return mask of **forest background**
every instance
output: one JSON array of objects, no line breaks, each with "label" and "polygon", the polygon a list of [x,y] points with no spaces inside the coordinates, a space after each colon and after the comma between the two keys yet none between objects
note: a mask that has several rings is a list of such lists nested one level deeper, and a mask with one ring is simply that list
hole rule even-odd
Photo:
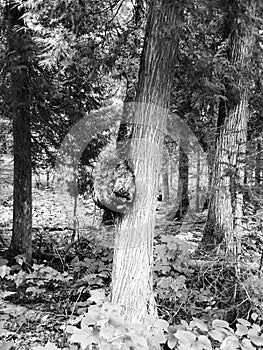
[{"label": "forest background", "polygon": [[262,1],[217,0],[87,1],[28,0],[24,1],[1,1],[0,148],[1,161],[0,238],[1,249],[0,266],[0,349],[98,349],[103,350],[126,349],[259,349],[263,347],[262,320],[263,316],[261,271],[263,262],[262,239]]}]

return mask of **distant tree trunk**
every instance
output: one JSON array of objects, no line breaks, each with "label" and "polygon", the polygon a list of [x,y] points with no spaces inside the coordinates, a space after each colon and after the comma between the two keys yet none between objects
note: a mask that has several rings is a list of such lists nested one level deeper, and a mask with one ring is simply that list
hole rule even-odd
[{"label": "distant tree trunk", "polygon": [[251,199],[250,198],[250,193],[248,181],[248,173],[247,164],[245,164],[244,179],[244,189],[243,194],[244,210],[245,208],[247,203],[249,203]]},{"label": "distant tree trunk", "polygon": [[207,155],[208,175],[208,182],[206,195],[204,195],[202,203],[202,211],[208,209],[209,205],[210,196],[212,191],[213,173],[213,169],[215,154],[215,140],[211,140],[211,144],[208,147],[207,151]]},{"label": "distant tree trunk", "polygon": [[48,168],[46,171],[46,187],[49,188],[50,188],[50,171]]},{"label": "distant tree trunk", "polygon": [[17,2],[9,1],[7,8],[7,13],[9,26],[8,31],[8,36],[11,84],[11,108],[13,116],[14,157],[14,191],[13,214],[13,229],[10,250],[11,257],[21,254],[25,255],[27,264],[31,264],[32,254],[31,240],[32,218],[32,191],[31,162],[30,119],[29,61],[28,58],[29,52],[30,38],[25,28],[23,17],[24,11],[19,8]]},{"label": "distant tree trunk", "polygon": [[244,180],[243,201],[243,215],[247,215],[249,213],[251,214],[256,212],[256,206],[257,206],[254,200],[252,193],[253,188],[252,187],[254,184],[254,175],[253,173],[251,175],[251,169],[253,169],[252,172],[253,172],[254,169],[252,164],[251,161],[253,159],[251,155],[251,149],[253,146],[253,135],[251,138],[251,134],[248,133],[247,138],[246,157],[244,173]]},{"label": "distant tree trunk", "polygon": [[[225,240],[226,251],[235,256],[240,252],[240,237],[239,232],[241,229],[242,203],[243,203],[242,192],[244,184],[246,136],[248,113],[248,93],[244,76],[242,77],[240,72],[234,87],[229,81],[225,83],[227,101],[221,101],[219,105],[218,124],[219,133],[216,144],[216,152],[213,173],[213,178],[207,222],[204,232],[203,241],[207,248],[211,248]],[[240,19],[237,14],[240,13],[239,3],[236,1],[229,3],[227,22],[226,20],[226,39],[229,35],[230,40],[228,56],[231,65],[239,68],[239,70],[245,71],[250,58],[252,38],[252,23],[245,23],[244,18]],[[251,12],[254,10],[249,7],[246,9],[248,17],[246,17],[251,19]]]},{"label": "distant tree trunk", "polygon": [[256,206],[255,204],[256,210],[258,210],[260,206],[261,192],[262,194],[261,185],[261,178],[262,164],[261,160],[262,154],[262,148],[261,141],[259,138],[256,142],[256,155],[255,174],[255,184],[256,194]]},{"label": "distant tree trunk", "polygon": [[162,200],[163,202],[167,202],[169,199],[169,163],[168,161],[166,152],[164,152],[162,163]]},{"label": "distant tree trunk", "polygon": [[174,162],[172,159],[169,163],[169,187],[171,190],[172,192],[173,190],[173,183],[174,167]]},{"label": "distant tree trunk", "polygon": [[78,199],[79,195],[78,192],[76,193],[74,193],[73,198],[74,202],[73,211],[73,230],[71,240],[72,243],[74,243],[76,239],[76,235],[78,240],[79,238],[79,228],[78,211]]},{"label": "distant tree trunk", "polygon": [[196,199],[195,208],[197,213],[201,212],[200,211],[200,152],[198,149],[197,154],[197,158],[196,175]]},{"label": "distant tree trunk", "polygon": [[255,175],[255,185],[259,187],[260,187],[261,183],[261,155],[262,151],[261,142],[260,140],[257,140],[256,145],[256,158]]},{"label": "distant tree trunk", "polygon": [[137,88],[132,139],[131,138],[129,156],[134,169],[136,189],[136,195],[130,211],[124,213],[116,229],[112,282],[112,301],[123,306],[124,316],[127,322],[135,323],[142,322],[149,313],[157,316],[152,287],[153,241],[154,233],[156,200],[158,188],[158,183],[164,135],[166,128],[167,110],[169,103],[172,78],[171,74],[175,59],[176,51],[176,25],[178,4],[169,0],[153,0],[150,5],[145,38],[140,67],[139,80]]},{"label": "distant tree trunk", "polygon": [[179,205],[175,213],[174,220],[181,221],[182,221],[186,214],[188,210],[189,206],[189,192],[188,188],[189,176],[189,163],[187,146],[186,144],[187,140],[182,140],[181,138],[180,142],[179,153],[179,172],[177,198],[177,202]]},{"label": "distant tree trunk", "polygon": [[262,151],[261,140],[257,140],[256,147],[256,158],[255,175],[255,185],[259,192],[260,192],[261,180],[262,162],[261,164]]}]

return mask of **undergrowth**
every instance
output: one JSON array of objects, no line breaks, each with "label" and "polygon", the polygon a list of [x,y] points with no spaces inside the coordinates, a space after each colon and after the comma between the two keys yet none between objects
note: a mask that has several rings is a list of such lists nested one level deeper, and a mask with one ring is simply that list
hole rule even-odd
[{"label": "undergrowth", "polygon": [[[159,321],[149,317],[143,325],[126,325],[121,315],[121,309],[109,301],[112,255],[112,249],[98,244],[94,240],[82,239],[70,245],[69,249],[59,251],[55,259],[40,261],[34,264],[30,272],[23,271],[23,256],[17,256],[15,265],[9,266],[8,259],[0,258],[0,349],[52,350],[57,349],[77,350],[78,348],[90,350],[141,349],[159,349],[160,345],[165,349],[209,349],[238,349],[247,350],[260,349],[263,345],[262,325],[263,319],[263,283],[260,273],[241,260],[239,270],[229,259],[211,254],[190,254],[186,243],[171,235],[159,235],[155,241],[154,290],[159,316]],[[40,335],[36,338],[32,334],[32,329],[39,329]]]}]

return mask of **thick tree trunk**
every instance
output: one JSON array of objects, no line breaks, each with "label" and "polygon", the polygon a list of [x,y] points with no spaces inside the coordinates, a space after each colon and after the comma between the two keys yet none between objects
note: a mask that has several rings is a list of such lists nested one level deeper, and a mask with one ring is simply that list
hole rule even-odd
[{"label": "thick tree trunk", "polygon": [[[208,244],[213,246],[222,242],[225,238],[226,248],[232,252],[237,242],[238,236],[237,234],[240,229],[240,223],[242,212],[242,194],[241,190],[244,184],[244,150],[246,139],[246,120],[244,112],[240,114],[237,107],[230,115],[221,131],[221,134],[217,144],[217,149],[214,173],[214,178],[212,190],[212,196],[210,199],[208,218],[204,234],[204,241],[206,245]],[[246,108],[247,99],[244,99],[241,104],[242,108]]]},{"label": "thick tree trunk", "polygon": [[153,296],[152,285],[153,243],[156,199],[158,188],[158,180],[167,115],[172,78],[171,71],[174,63],[176,51],[176,20],[177,16],[175,4],[169,0],[153,0],[150,5],[144,45],[141,61],[135,106],[133,132],[130,147],[129,155],[135,175],[136,195],[130,211],[125,213],[117,226],[115,242],[112,284],[112,301],[123,306],[124,316],[127,322],[142,322],[148,313],[157,315]]},{"label": "thick tree trunk", "polygon": [[9,24],[8,37],[10,57],[11,93],[12,103],[11,108],[13,116],[14,157],[14,192],[13,215],[13,229],[10,250],[11,257],[21,254],[25,255],[27,264],[31,264],[32,255],[31,240],[32,218],[32,194],[31,188],[32,184],[31,171],[31,156],[30,123],[30,106],[29,75],[28,46],[30,43],[30,39],[24,28],[23,11],[19,9],[17,4],[10,0],[7,10]]},{"label": "thick tree trunk", "polygon": [[[248,93],[244,78],[241,73],[234,88],[238,88],[234,95],[233,87],[230,83],[226,84],[227,101],[221,101],[219,108],[219,132],[216,145],[216,152],[213,173],[213,178],[209,208],[207,221],[204,233],[203,241],[207,248],[213,247],[224,240],[226,247],[226,251],[236,256],[240,251],[240,236],[243,198],[242,197],[242,190],[244,185],[246,138],[248,111]],[[231,65],[244,70],[249,62],[252,39],[252,32],[251,23],[245,23],[243,18],[237,26],[237,17],[227,22],[233,24],[228,27],[228,34],[230,38],[229,58]],[[235,10],[237,15],[238,3],[230,10]],[[233,16],[233,12],[229,11],[229,15]],[[247,11],[252,12],[251,7]]]}]

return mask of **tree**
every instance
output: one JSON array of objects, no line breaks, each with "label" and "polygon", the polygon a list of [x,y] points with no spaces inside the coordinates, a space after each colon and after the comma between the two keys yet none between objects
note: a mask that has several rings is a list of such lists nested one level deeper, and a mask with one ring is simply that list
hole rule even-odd
[{"label": "tree", "polygon": [[245,71],[247,73],[250,63],[253,39],[253,16],[255,13],[255,6],[252,2],[246,1],[241,4],[238,0],[227,3],[225,10],[224,46],[221,46],[222,54],[226,60],[228,69],[232,74],[232,80],[229,72],[225,75],[224,86],[219,104],[218,115],[218,131],[216,143],[216,151],[213,172],[213,178],[207,222],[204,233],[203,241],[206,246],[211,248],[225,239],[226,250],[234,254],[240,251],[240,241],[239,232],[241,228],[242,204],[242,189],[244,185],[244,161],[246,141],[246,135],[248,115],[248,98],[249,98],[247,78]]},{"label": "tree", "polygon": [[11,110],[13,121],[14,157],[14,182],[13,223],[13,229],[10,250],[11,257],[24,253],[27,264],[31,264],[32,253],[31,240],[32,218],[31,163],[31,143],[30,120],[30,80],[31,64],[30,60],[32,45],[31,37],[25,26],[23,16],[25,11],[16,2],[10,0],[7,5],[6,9],[8,24],[7,36],[9,56],[10,90]]},{"label": "tree", "polygon": [[177,200],[177,204],[178,206],[176,211],[174,217],[175,220],[182,221],[185,216],[187,213],[189,206],[188,182],[190,180],[188,179],[189,173],[189,157],[186,143],[189,140],[185,140],[181,139],[180,141],[179,150],[179,166],[178,183]]},{"label": "tree", "polygon": [[200,153],[198,149],[197,153],[197,157],[196,174],[196,192],[195,205],[195,209],[198,214],[200,211],[200,169],[201,171],[200,166],[201,166],[200,161]]},{"label": "tree", "polygon": [[158,174],[160,166],[163,143],[172,78],[171,72],[174,65],[177,49],[177,37],[176,30],[178,17],[181,9],[179,3],[168,0],[153,0],[150,5],[143,50],[141,58],[139,77],[136,93],[132,134],[129,151],[129,159],[132,165],[135,178],[136,194],[130,210],[123,213],[116,228],[112,282],[112,301],[123,306],[123,312],[127,322],[142,322],[149,313],[156,315],[152,286],[153,241],[155,210],[158,185]]},{"label": "tree", "polygon": [[169,199],[169,160],[166,149],[163,153],[162,166],[161,176],[162,182],[162,201],[167,202]]}]

